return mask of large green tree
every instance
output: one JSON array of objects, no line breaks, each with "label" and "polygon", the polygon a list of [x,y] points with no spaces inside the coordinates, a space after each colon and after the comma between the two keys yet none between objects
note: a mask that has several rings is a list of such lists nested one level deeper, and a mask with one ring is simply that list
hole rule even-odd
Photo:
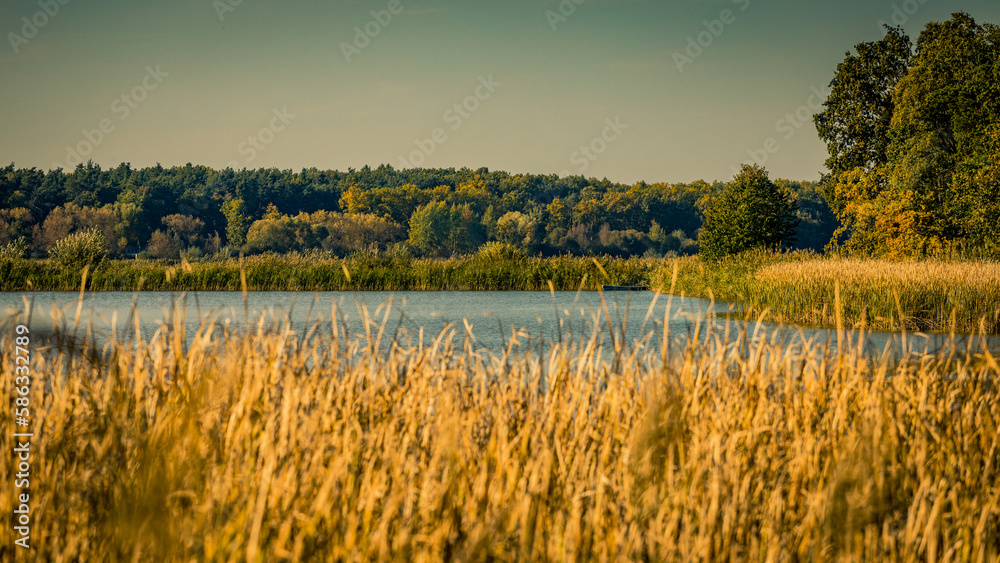
[{"label": "large green tree", "polygon": [[699,239],[700,251],[706,258],[714,259],[756,248],[776,249],[793,241],[799,220],[796,215],[797,203],[790,190],[771,181],[764,169],[755,165],[745,165],[732,181],[724,186],[720,194],[712,198],[705,211],[705,220]]},{"label": "large green tree", "polygon": [[222,213],[226,217],[227,223],[226,231],[228,246],[235,248],[242,247],[246,242],[247,234],[251,225],[251,218],[248,216],[245,204],[243,199],[237,198],[225,202],[222,206]]},{"label": "large green tree", "polygon": [[[892,116],[885,136],[884,159],[867,162],[848,161],[827,186],[832,191],[831,201],[844,227],[840,233],[849,236],[844,248],[853,252],[899,256],[922,255],[960,246],[992,254],[1000,253],[1000,50],[1000,30],[993,24],[980,25],[966,13],[956,13],[946,22],[928,24],[920,36],[906,72],[892,90]],[[831,160],[839,153],[831,146]]]},{"label": "large green tree", "polygon": [[889,132],[894,112],[895,103],[893,97],[897,83],[905,76],[912,56],[912,43],[901,29],[888,27],[882,40],[855,45],[856,55],[848,52],[844,61],[839,64],[830,86],[830,93],[824,105],[824,110],[813,117],[819,136],[827,145],[829,157],[825,162],[829,172],[823,179],[821,189],[833,209],[838,212],[844,205],[833,189],[841,175],[856,168],[871,169],[885,163],[888,157]]}]

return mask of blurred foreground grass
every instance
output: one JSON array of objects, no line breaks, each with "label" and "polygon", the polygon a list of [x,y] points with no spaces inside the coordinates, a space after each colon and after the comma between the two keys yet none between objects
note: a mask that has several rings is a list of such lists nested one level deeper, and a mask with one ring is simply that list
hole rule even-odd
[{"label": "blurred foreground grass", "polygon": [[[417,560],[734,560],[997,561],[1000,556],[1000,366],[988,351],[971,348],[897,359],[862,357],[857,348],[834,351],[816,343],[790,348],[701,323],[689,343],[667,349],[660,337],[626,345],[621,338],[552,343],[543,356],[514,351],[476,352],[459,329],[447,331],[432,345],[381,345],[384,325],[370,321],[365,335],[347,335],[327,318],[305,327],[258,324],[256,330],[241,334],[207,323],[189,341],[177,316],[153,335],[130,337],[95,351],[84,334],[33,335],[32,551],[19,553],[19,560],[260,561]],[[0,386],[14,387],[12,324],[0,333]],[[12,451],[12,411],[1,414],[0,449]],[[3,526],[0,559],[13,561],[12,528]],[[11,515],[13,495],[0,495],[0,512]],[[0,479],[12,484],[11,463],[4,462]]]}]

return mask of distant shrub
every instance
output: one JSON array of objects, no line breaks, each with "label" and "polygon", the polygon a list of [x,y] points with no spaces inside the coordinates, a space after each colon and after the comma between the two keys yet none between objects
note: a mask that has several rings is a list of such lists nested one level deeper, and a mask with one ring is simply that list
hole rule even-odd
[{"label": "distant shrub", "polygon": [[475,255],[476,261],[489,262],[516,262],[521,261],[527,258],[527,254],[522,249],[518,248],[511,244],[492,241],[481,246]]},{"label": "distant shrub", "polygon": [[669,253],[675,256],[682,255],[690,255],[697,254],[699,249],[697,240],[689,238],[685,232],[679,228],[668,234],[664,234],[658,246],[661,251],[665,256]]},{"label": "distant shrub", "polygon": [[23,236],[9,242],[0,248],[0,261],[12,261],[27,258],[30,248],[29,244],[26,238]]},{"label": "distant shrub", "polygon": [[70,235],[57,241],[54,247],[50,252],[50,256],[54,263],[63,269],[78,269],[88,265],[95,267],[101,263],[107,256],[109,251],[106,239],[98,229],[87,229]]},{"label": "distant shrub", "polygon": [[180,252],[180,258],[181,258],[190,262],[194,261],[198,261],[202,260],[205,256],[205,252],[201,248],[196,246],[192,246]]},{"label": "distant shrub", "polygon": [[363,250],[351,254],[346,258],[352,269],[408,269],[412,268],[413,258],[408,253],[398,252],[385,252],[377,250]]}]

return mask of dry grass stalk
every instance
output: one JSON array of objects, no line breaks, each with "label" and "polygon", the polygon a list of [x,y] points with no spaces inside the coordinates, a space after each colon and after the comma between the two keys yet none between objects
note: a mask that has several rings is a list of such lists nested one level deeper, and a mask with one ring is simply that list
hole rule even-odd
[{"label": "dry grass stalk", "polygon": [[[552,344],[543,358],[515,352],[498,358],[456,344],[452,328],[427,346],[402,340],[385,347],[374,344],[384,331],[373,321],[366,335],[349,335],[329,319],[304,327],[258,325],[243,335],[206,323],[186,342],[181,315],[150,337],[109,344],[104,354],[85,353],[57,338],[35,354],[32,405],[37,434],[32,481],[35,560],[514,560],[790,560],[997,561],[1000,556],[1000,397],[997,360],[988,351],[950,352],[898,362],[862,357],[857,349],[833,352],[818,343],[791,349],[704,322],[697,330],[705,336],[668,355],[656,345],[630,344],[610,359],[600,339]],[[11,389],[14,363],[6,355],[0,365],[0,386]],[[0,512],[12,513],[12,495],[1,495]],[[14,348],[5,329],[0,344],[3,355]],[[3,432],[0,449],[12,451],[10,432]],[[3,463],[0,478],[11,483],[10,463]],[[7,525],[0,549],[13,545]],[[9,408],[0,418],[11,429]]]}]

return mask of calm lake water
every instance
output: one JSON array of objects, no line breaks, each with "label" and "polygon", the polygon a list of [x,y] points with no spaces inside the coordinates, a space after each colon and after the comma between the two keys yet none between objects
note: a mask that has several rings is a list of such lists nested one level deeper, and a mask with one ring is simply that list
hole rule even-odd
[{"label": "calm lake water", "polygon": [[[296,330],[318,320],[328,322],[336,314],[339,324],[353,334],[365,333],[364,317],[386,327],[386,341],[394,336],[415,340],[420,334],[428,344],[450,324],[458,344],[471,331],[477,346],[500,352],[515,334],[518,345],[531,347],[562,339],[590,337],[598,324],[607,333],[607,317],[618,331],[624,326],[627,343],[648,335],[660,343],[665,317],[672,337],[683,340],[693,334],[699,318],[704,325],[709,312],[726,313],[730,305],[714,304],[705,299],[658,296],[652,292],[605,292],[606,315],[598,292],[298,292],[249,292],[245,311],[241,292],[140,292],[88,292],[79,306],[77,293],[39,292],[31,294],[0,293],[0,322],[6,324],[23,315],[25,298],[33,301],[30,323],[33,332],[52,330],[54,310],[61,312],[66,327],[72,327],[78,306],[82,331],[90,326],[99,340],[106,340],[115,329],[121,339],[131,331],[133,305],[138,314],[140,330],[146,338],[174,314],[182,313],[189,338],[204,318],[242,330],[248,317],[253,323],[262,315],[269,321],[290,318]],[[808,330],[765,323],[748,325],[748,330],[760,337],[795,343],[805,340],[836,345],[836,330]],[[897,353],[903,351],[902,335],[890,333],[865,333],[866,353],[877,354],[887,349]],[[946,343],[946,335],[907,334],[907,347],[912,351],[937,350]],[[1000,338],[992,337],[986,343],[992,349],[1000,349]],[[720,331],[725,330],[725,316],[713,320]],[[743,327],[743,322],[730,321],[733,332]],[[977,348],[983,344],[979,337],[971,340]]]}]

